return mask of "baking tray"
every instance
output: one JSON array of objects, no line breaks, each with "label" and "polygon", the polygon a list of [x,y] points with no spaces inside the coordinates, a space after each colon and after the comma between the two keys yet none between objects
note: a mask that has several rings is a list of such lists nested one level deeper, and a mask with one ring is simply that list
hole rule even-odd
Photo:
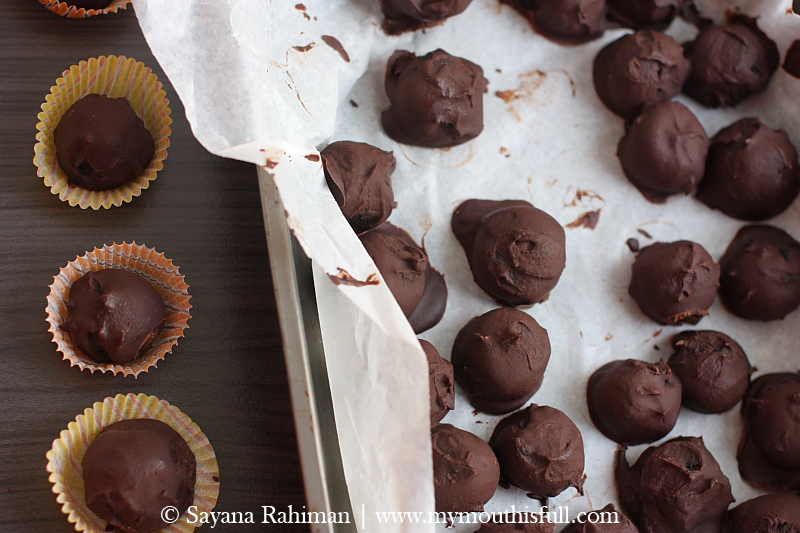
[{"label": "baking tray", "polygon": [[[309,512],[344,513],[353,520],[352,507],[347,490],[335,422],[313,282],[312,265],[287,225],[284,207],[272,177],[261,167],[257,167],[260,192],[275,296],[277,305],[302,469]],[[312,524],[312,533],[347,533],[356,531],[355,522]]]}]

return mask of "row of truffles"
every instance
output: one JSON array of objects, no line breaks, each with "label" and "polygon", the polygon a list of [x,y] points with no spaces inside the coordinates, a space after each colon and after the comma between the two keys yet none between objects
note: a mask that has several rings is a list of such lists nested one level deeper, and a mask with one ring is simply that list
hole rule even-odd
[{"label": "row of truffles", "polygon": [[639,251],[633,264],[629,293],[644,314],[662,325],[696,324],[706,315],[718,292],[724,305],[730,312],[749,320],[768,321],[782,319],[800,306],[800,243],[781,229],[765,225],[754,225],[741,228],[717,264],[701,245],[688,241],[654,244]]}]

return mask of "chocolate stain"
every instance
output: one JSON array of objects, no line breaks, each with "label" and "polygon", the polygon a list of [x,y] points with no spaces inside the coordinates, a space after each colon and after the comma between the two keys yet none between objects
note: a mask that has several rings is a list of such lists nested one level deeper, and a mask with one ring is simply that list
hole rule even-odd
[{"label": "chocolate stain", "polygon": [[344,61],[348,63],[350,62],[350,58],[340,41],[334,37],[329,35],[323,35],[321,38],[325,43],[339,53],[342,57]]},{"label": "chocolate stain", "polygon": [[380,284],[380,279],[376,273],[371,274],[368,276],[366,281],[361,281],[356,279],[347,271],[337,266],[338,274],[336,275],[328,274],[328,277],[337,285],[345,285],[357,287],[361,287],[369,285],[376,285]]},{"label": "chocolate stain", "polygon": [[583,214],[577,219],[565,227],[569,228],[575,228],[582,227],[590,229],[595,229],[599,220],[600,210],[593,210],[595,211],[590,211]]},{"label": "chocolate stain", "polygon": [[264,166],[269,169],[274,169],[278,164],[278,162],[270,159],[267,159]]},{"label": "chocolate stain", "polygon": [[306,20],[310,20],[310,16],[306,13],[307,7],[303,4],[296,4],[295,7],[296,10],[301,11]]},{"label": "chocolate stain", "polygon": [[640,234],[649,239],[653,239],[652,235],[643,229],[640,228],[636,230],[640,233]]},{"label": "chocolate stain", "polygon": [[294,46],[293,48],[298,51],[303,53],[307,52],[312,49],[315,45],[316,44],[312,42],[307,45],[303,46]]},{"label": "chocolate stain", "polygon": [[626,242],[626,244],[632,253],[633,252],[638,252],[640,248],[640,244],[638,240],[634,238],[629,238]]},{"label": "chocolate stain", "polygon": [[349,102],[354,108],[358,108],[359,106],[355,101],[351,99]]},{"label": "chocolate stain", "polygon": [[605,205],[605,201],[602,196],[595,192],[590,190],[578,189],[570,203],[564,203],[565,207],[571,207],[576,206],[580,203],[584,201],[584,199],[601,201]]},{"label": "chocolate stain", "polygon": [[306,159],[313,162],[319,162],[320,160],[320,156],[317,154],[310,154],[305,156]]}]

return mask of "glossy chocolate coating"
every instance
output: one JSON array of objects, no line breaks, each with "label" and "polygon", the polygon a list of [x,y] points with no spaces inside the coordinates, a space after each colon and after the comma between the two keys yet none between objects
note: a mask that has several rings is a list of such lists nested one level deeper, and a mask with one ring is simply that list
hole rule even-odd
[{"label": "glossy chocolate coating", "polygon": [[72,342],[87,356],[99,363],[127,364],[132,362],[147,351],[164,326],[166,311],[161,297],[148,280],[136,273],[121,269],[104,269],[97,271],[89,272],[73,283],[67,304],[68,316],[60,328],[69,332]]},{"label": "glossy chocolate coating", "polygon": [[775,43],[756,27],[755,21],[740,16],[731,18],[732,23],[725,26],[708,25],[702,28],[694,41],[684,45],[686,55],[691,63],[691,70],[683,88],[683,92],[707,107],[725,107],[734,106],[749,96],[761,93],[766,89],[772,75],[779,65],[779,54]]},{"label": "glossy chocolate coating", "polygon": [[559,280],[566,263],[565,234],[563,227],[548,214],[521,200],[494,201],[484,200],[468,200],[456,208],[451,221],[453,232],[465,251],[475,280],[482,289],[503,303],[513,306],[528,306],[545,300]]},{"label": "glossy chocolate coating", "polygon": [[113,0],[62,0],[68,5],[72,5],[78,8],[101,10],[107,8],[111,4]]},{"label": "glossy chocolate coating", "polygon": [[746,355],[738,343],[723,333],[708,330],[683,331],[672,338],[673,353],[668,362],[673,372],[680,380],[682,387],[683,405],[692,410],[703,413],[720,413],[730,410],[743,398],[749,385],[752,368]]},{"label": "glossy chocolate coating", "polygon": [[446,309],[447,291],[443,276],[430,266],[427,255],[423,249],[417,245],[406,231],[386,222],[376,228],[360,236],[361,242],[377,266],[387,285],[414,329],[415,333],[421,333],[437,324],[441,319]]},{"label": "glossy chocolate coating", "polygon": [[431,429],[433,460],[435,499],[436,512],[482,512],[485,504],[495,493],[500,478],[500,468],[494,453],[487,443],[475,435],[448,424],[439,424]]},{"label": "glossy chocolate coating", "polygon": [[[518,532],[527,533],[553,533],[555,529],[555,523],[549,522],[540,522],[540,515],[531,513],[516,513],[506,512],[492,521],[483,523],[476,533],[514,533]],[[546,516],[542,519],[546,520]]]},{"label": "glossy chocolate coating", "polygon": [[640,190],[647,200],[656,203],[664,203],[671,195],[688,194],[694,190],[704,175],[706,158],[709,147],[709,140],[702,126],[692,112],[682,104],[672,101],[666,101],[645,107],[641,114],[633,121],[618,145],[618,156],[624,172],[630,181]]},{"label": "glossy chocolate coating", "polygon": [[487,90],[488,82],[484,77],[481,67],[467,60],[453,56],[440,49],[421,57],[406,51],[396,51],[387,62],[385,89],[392,107],[382,113],[382,125],[388,136],[400,143],[431,148],[449,147],[464,143],[478,136],[483,129],[483,95]]},{"label": "glossy chocolate coating", "polygon": [[600,510],[595,512],[601,514],[601,518],[605,523],[598,522],[593,524],[588,521],[590,517],[583,517],[584,523],[580,522],[579,516],[563,529],[561,533],[639,533],[638,530],[624,513],[616,509],[615,504],[609,504]]},{"label": "glossy chocolate coating", "polygon": [[794,373],[765,374],[752,382],[743,402],[742,414],[745,424],[743,436],[737,455],[740,474],[745,481],[756,486],[776,490],[800,490],[800,374]]},{"label": "glossy chocolate coating", "polygon": [[473,319],[457,334],[451,356],[456,380],[466,393],[472,405],[478,410],[492,414],[504,414],[520,407],[531,398],[541,385],[550,356],[551,348],[547,331],[526,313],[512,308],[499,308]]},{"label": "glossy chocolate coating", "polygon": [[603,48],[595,58],[593,69],[593,80],[598,97],[612,112],[628,120],[637,116],[645,105],[658,103],[670,99],[679,93],[689,72],[689,62],[683,55],[683,48],[671,37],[657,31],[641,30],[631,34],[627,34]]},{"label": "glossy chocolate coating", "polygon": [[144,123],[136,114],[125,98],[110,98],[100,94],[90,94],[76,102],[64,113],[54,131],[55,152],[60,167],[74,184],[93,191],[101,191],[116,188],[140,176],[148,166],[155,153],[155,145],[151,133],[145,128]]},{"label": "glossy chocolate coating", "polygon": [[115,423],[102,430],[89,445],[83,458],[82,465],[86,505],[97,515],[108,522],[107,530],[122,533],[152,533],[168,526],[161,517],[162,508],[173,505],[181,515],[193,502],[196,474],[196,459],[189,446],[180,434],[163,422],[151,419],[132,419]]},{"label": "glossy chocolate coating", "polygon": [[460,14],[468,7],[472,0],[381,0],[381,5],[384,16],[384,30],[391,35],[422,29],[438,25],[448,18]]},{"label": "glossy chocolate coating", "polygon": [[392,188],[391,176],[395,169],[396,161],[392,152],[386,152],[368,144],[349,141],[340,141],[328,145],[321,153],[325,175],[328,186],[346,218],[358,235],[376,227],[387,220],[394,208],[394,196]]},{"label": "glossy chocolate coating", "polygon": [[800,496],[790,492],[778,492],[757,497],[742,503],[729,511],[730,533],[800,533]]},{"label": "glossy chocolate coating", "polygon": [[605,30],[606,0],[499,0],[509,5],[527,19],[538,33],[554,42],[566,44],[581,44],[600,37]]},{"label": "glossy chocolate coating", "polygon": [[796,78],[800,78],[800,40],[795,40],[789,48],[786,53],[785,59],[783,64],[783,68],[787,73]]},{"label": "glossy chocolate coating", "polygon": [[742,227],[737,234],[720,260],[720,296],[726,308],[737,315],[747,319],[763,321],[781,319],[800,306],[800,243],[779,228],[763,225]]},{"label": "glossy chocolate coating", "polygon": [[437,425],[448,412],[454,409],[454,378],[453,365],[442,357],[433,345],[429,341],[419,340],[428,360],[429,375],[430,409],[431,427]]},{"label": "glossy chocolate coating", "polygon": [[584,445],[580,430],[563,412],[552,407],[533,404],[502,419],[495,428],[489,442],[500,464],[501,481],[518,487],[538,498],[556,497],[569,487],[574,487],[582,494],[584,463]]},{"label": "glossy chocolate coating", "polygon": [[635,29],[649,29],[662,30],[666,28],[679,13],[683,2],[682,0],[608,0],[609,17],[623,25]]},{"label": "glossy chocolate coating", "polygon": [[672,373],[671,369],[663,360],[655,364],[649,364],[640,360],[628,359],[623,361],[615,361],[605,364],[593,373],[588,382],[587,391],[587,400],[590,417],[597,428],[607,437],[619,443],[634,445],[653,442],[666,436],[675,426],[681,408],[681,383]]},{"label": "glossy chocolate coating", "polygon": [[780,214],[794,201],[800,191],[800,169],[797,153],[785,131],[773,130],[756,118],[745,118],[723,129],[712,139],[708,154],[705,175],[699,185],[697,198],[707,205],[735,218],[750,221],[764,220]]},{"label": "glossy chocolate coating", "polygon": [[632,276],[628,291],[644,314],[663,325],[675,325],[683,323],[695,324],[708,314],[708,309],[714,301],[719,284],[720,268],[701,245],[688,241],[678,241],[671,243],[656,243],[640,250],[632,267]]},{"label": "glossy chocolate coating", "polygon": [[705,446],[701,437],[679,437],[657,447],[653,446],[644,451],[632,468],[628,466],[624,447],[617,452],[616,479],[621,506],[642,533],[721,533],[726,511],[730,503],[734,501],[729,480],[722,472],[717,462]]}]

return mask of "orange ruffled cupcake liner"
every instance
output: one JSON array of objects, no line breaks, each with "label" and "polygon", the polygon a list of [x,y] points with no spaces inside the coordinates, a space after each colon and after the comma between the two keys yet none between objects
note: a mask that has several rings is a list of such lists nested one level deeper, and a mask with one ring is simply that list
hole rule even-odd
[{"label": "orange ruffled cupcake liner", "polygon": [[[106,524],[85,505],[85,492],[82,471],[82,461],[87,448],[93,440],[105,427],[122,420],[146,418],[158,420],[169,425],[185,439],[197,460],[197,472],[193,505],[198,516],[203,512],[210,512],[215,507],[220,490],[219,467],[212,447],[207,437],[193,421],[178,409],[163,400],[143,394],[130,394],[107,398],[95,404],[76,417],[53,443],[51,450],[47,452],[49,480],[65,515],[77,532],[104,533]],[[198,524],[190,523],[185,513],[178,521],[161,530],[162,533],[192,533]]]},{"label": "orange ruffled cupcake liner", "polygon": [[[67,201],[72,206],[95,209],[119,206],[130,201],[148,187],[163,167],[163,162],[166,158],[172,121],[166,93],[152,70],[134,59],[112,55],[89,59],[71,67],[58,79],[43,103],[38,118],[34,163],[37,168],[37,176],[44,178],[44,184],[63,201]],[[71,183],[59,165],[55,156],[54,131],[64,113],[78,100],[93,93],[106,95],[111,98],[125,97],[153,137],[156,149],[152,160],[141,176],[117,188],[104,191],[92,191]]]},{"label": "orange ruffled cupcake liner", "polygon": [[52,12],[64,17],[73,18],[86,18],[102,14],[115,13],[119,10],[125,10],[132,0],[115,0],[110,3],[108,7],[100,10],[92,9],[79,8],[71,4],[67,1],[51,0],[39,0],[40,4]]},{"label": "orange ruffled cupcake liner", "polygon": [[[164,254],[135,243],[114,244],[95,249],[71,262],[55,277],[47,299],[47,321],[58,351],[71,365],[93,372],[97,371],[136,376],[142,372],[146,372],[166,356],[183,336],[189,320],[191,305],[189,301],[188,287],[178,269]],[[68,332],[60,328],[68,316],[66,305],[72,284],[90,271],[97,271],[106,268],[120,268],[140,274],[150,281],[161,297],[166,307],[166,318],[164,328],[145,355],[128,365],[97,363],[81,351],[72,341]]]}]

